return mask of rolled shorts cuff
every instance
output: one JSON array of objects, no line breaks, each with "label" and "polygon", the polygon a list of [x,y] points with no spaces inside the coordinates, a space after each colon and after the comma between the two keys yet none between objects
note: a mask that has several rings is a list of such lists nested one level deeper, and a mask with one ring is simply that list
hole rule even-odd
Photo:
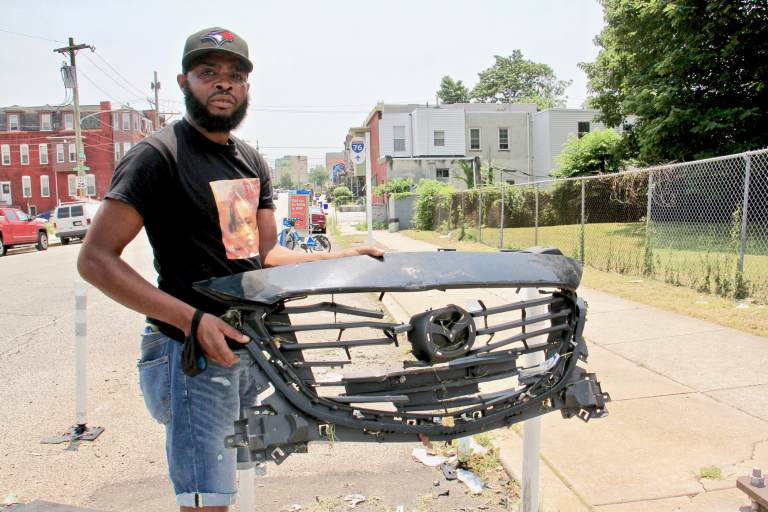
[{"label": "rolled shorts cuff", "polygon": [[236,500],[236,493],[229,494],[221,493],[184,493],[176,495],[176,500],[178,505],[183,507],[196,508],[215,506],[230,506],[235,504]]}]

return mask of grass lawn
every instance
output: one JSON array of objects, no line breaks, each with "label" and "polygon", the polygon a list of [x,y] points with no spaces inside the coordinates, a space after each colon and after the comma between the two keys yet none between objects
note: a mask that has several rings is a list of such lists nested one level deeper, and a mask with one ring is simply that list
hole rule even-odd
[{"label": "grass lawn", "polygon": [[[710,294],[702,293],[688,287],[676,286],[660,281],[598,270],[590,266],[585,266],[582,284],[587,287],[600,290],[626,299],[708,321],[763,337],[768,330],[768,306],[748,302],[741,305],[732,300]],[[458,241],[446,235],[430,231],[405,230],[401,234],[442,247],[471,251],[496,251],[497,248],[473,241]],[[552,242],[540,238],[539,245],[557,245]],[[524,245],[531,246],[532,242]]]},{"label": "grass lawn", "polygon": [[[653,224],[653,242],[650,253],[646,253],[644,223],[603,223],[587,225],[584,234],[584,258],[587,265],[597,269],[631,275],[642,276],[650,263],[654,279],[713,293],[724,290],[720,295],[732,295],[738,258],[737,245],[730,250],[723,241],[728,239],[728,233],[722,233],[722,225],[700,225],[694,229],[690,225],[668,224]],[[568,256],[579,258],[581,238],[580,225],[540,226],[537,240],[534,228],[504,228],[503,248],[523,248],[537,245],[558,247]],[[758,245],[759,237],[752,237],[745,256],[744,271],[749,297],[763,304],[768,303],[768,247]],[[483,228],[479,234],[482,242],[494,248],[499,247],[500,235],[498,228]],[[469,238],[477,239],[478,231],[475,227],[464,231]]]}]

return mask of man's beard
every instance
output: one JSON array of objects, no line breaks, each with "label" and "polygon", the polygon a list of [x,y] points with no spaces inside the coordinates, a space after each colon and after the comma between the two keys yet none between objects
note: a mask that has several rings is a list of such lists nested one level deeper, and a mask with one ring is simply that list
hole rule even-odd
[{"label": "man's beard", "polygon": [[211,114],[206,105],[199,101],[188,86],[183,89],[185,100],[186,111],[195,122],[195,123],[208,132],[213,133],[227,133],[239,126],[245,117],[247,110],[249,101],[247,95],[241,105],[234,110],[229,116],[222,116]]}]

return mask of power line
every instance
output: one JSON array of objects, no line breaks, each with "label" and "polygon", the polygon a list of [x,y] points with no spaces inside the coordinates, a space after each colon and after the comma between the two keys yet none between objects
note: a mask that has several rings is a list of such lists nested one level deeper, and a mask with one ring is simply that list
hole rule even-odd
[{"label": "power line", "polygon": [[62,43],[66,44],[66,41],[58,40],[45,37],[41,36],[28,34],[9,30],[0,28],[0,32],[9,33],[7,34],[17,35],[30,38],[35,39],[41,40],[49,42]]},{"label": "power line", "polygon": [[[89,61],[93,65],[106,76],[120,87],[131,95],[136,94],[136,91],[132,91],[123,85],[97,64],[86,54],[85,56]],[[146,101],[146,98],[143,99]]]},{"label": "power line", "polygon": [[97,57],[103,62],[119,76],[130,86],[136,91],[140,94],[145,94],[140,88],[136,86],[132,83],[105,59],[98,52],[94,52]]}]

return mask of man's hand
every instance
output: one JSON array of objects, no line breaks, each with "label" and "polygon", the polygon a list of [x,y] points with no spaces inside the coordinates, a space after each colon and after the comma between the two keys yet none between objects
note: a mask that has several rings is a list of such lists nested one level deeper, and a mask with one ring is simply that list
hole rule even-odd
[{"label": "man's hand", "polygon": [[375,257],[380,258],[384,256],[384,251],[374,247],[368,246],[364,246],[362,247],[358,247],[347,249],[341,252],[342,255],[346,257],[348,256],[367,255]]},{"label": "man's hand", "polygon": [[208,358],[225,367],[229,367],[238,362],[240,358],[230,349],[225,340],[225,336],[244,344],[249,342],[250,338],[216,316],[207,313],[202,316],[199,324],[197,334],[197,338],[201,347]]}]

